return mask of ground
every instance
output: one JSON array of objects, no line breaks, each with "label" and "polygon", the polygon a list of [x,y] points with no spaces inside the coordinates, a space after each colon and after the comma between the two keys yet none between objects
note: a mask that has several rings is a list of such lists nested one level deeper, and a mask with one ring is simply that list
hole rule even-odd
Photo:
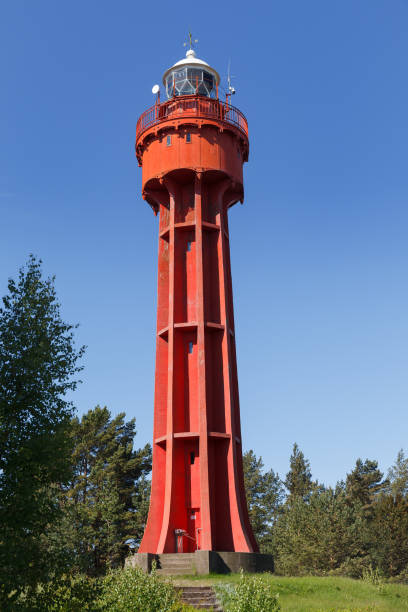
[{"label": "ground", "polygon": [[[274,575],[268,575],[265,579],[270,581],[272,587],[279,595],[282,612],[408,612],[408,585],[383,583],[376,585],[363,581],[340,577],[282,577]],[[179,578],[175,581],[177,585],[211,585],[216,588],[217,586],[235,582],[239,579],[239,575],[216,575]]]}]

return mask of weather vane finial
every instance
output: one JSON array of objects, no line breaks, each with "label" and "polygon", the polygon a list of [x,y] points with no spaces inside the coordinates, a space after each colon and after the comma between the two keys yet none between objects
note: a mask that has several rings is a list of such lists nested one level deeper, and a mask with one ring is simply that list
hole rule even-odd
[{"label": "weather vane finial", "polygon": [[198,43],[198,39],[194,39],[192,38],[192,34],[189,30],[188,37],[188,41],[183,43],[183,46],[189,46],[189,49],[193,49],[196,43]]}]

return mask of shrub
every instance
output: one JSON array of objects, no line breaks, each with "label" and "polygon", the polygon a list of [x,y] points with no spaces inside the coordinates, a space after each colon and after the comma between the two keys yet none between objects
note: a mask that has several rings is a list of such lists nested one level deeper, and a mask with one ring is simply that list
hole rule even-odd
[{"label": "shrub", "polygon": [[178,592],[170,581],[158,577],[154,569],[150,575],[146,574],[139,568],[125,568],[127,569],[111,571],[103,580],[102,594],[99,600],[100,609],[104,612],[155,612],[178,612],[182,610]]},{"label": "shrub", "polygon": [[391,577],[388,581],[391,583],[399,583],[408,584],[408,567],[406,567],[403,571],[396,576]]},{"label": "shrub", "polygon": [[361,579],[365,573],[370,567],[370,561],[368,556],[363,557],[359,557],[349,558],[344,561],[337,569],[331,571],[327,573],[332,576],[345,576],[356,579]]},{"label": "shrub", "polygon": [[101,581],[81,575],[77,576],[67,576],[65,575],[45,584],[39,585],[35,591],[31,591],[21,595],[13,610],[18,610],[30,612],[43,612],[46,610],[50,612],[93,612],[99,609],[96,602],[101,592]]},{"label": "shrub", "polygon": [[356,608],[346,608],[342,609],[336,608],[331,608],[330,610],[324,609],[320,609],[315,612],[376,612],[377,608],[370,606],[369,607],[361,608],[362,607]]},{"label": "shrub", "polygon": [[229,584],[223,589],[219,589],[219,594],[223,601],[223,604],[227,612],[278,612],[281,608],[278,601],[278,594],[274,593],[270,584],[260,576],[251,576],[244,574],[241,570],[241,576],[237,585],[233,590]]}]

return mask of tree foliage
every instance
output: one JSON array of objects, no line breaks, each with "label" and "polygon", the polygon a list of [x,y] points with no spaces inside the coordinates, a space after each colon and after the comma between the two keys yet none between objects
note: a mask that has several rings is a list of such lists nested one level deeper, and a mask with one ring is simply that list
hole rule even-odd
[{"label": "tree foliage", "polygon": [[376,460],[357,460],[353,470],[333,488],[320,485],[313,481],[309,462],[295,443],[290,460],[290,469],[285,481],[288,492],[286,498],[282,494],[278,478],[272,470],[265,473],[263,463],[251,450],[244,455],[245,482],[251,523],[262,550],[274,554],[276,572],[292,575],[329,573],[359,577],[373,571],[385,576],[407,580],[408,572],[408,462],[403,451],[399,452],[395,463],[389,471],[385,481]]},{"label": "tree foliage", "polygon": [[262,552],[266,552],[270,550],[272,545],[272,531],[273,525],[277,518],[284,496],[284,492],[283,485],[278,475],[272,469],[264,473],[264,465],[261,457],[257,458],[253,451],[251,450],[244,453],[243,458],[245,489],[250,520],[254,534]]},{"label": "tree foliage", "polygon": [[151,469],[151,448],[148,444],[143,449],[133,450],[135,434],[135,419],[126,422],[124,412],[113,418],[106,407],[97,406],[82,416],[81,420],[75,417],[71,425],[71,435],[74,447],[72,459],[73,463],[73,477],[62,495],[65,519],[61,526],[61,534],[75,567],[80,570],[90,573],[99,573],[121,564],[128,553],[130,544],[138,543],[142,536],[147,514],[149,498],[149,483],[146,478]]},{"label": "tree foliage", "polygon": [[346,491],[350,500],[357,500],[367,509],[371,506],[379,492],[383,490],[387,483],[382,482],[383,474],[378,468],[378,462],[371,460],[362,461],[361,459],[357,459],[355,467],[351,473],[347,475],[346,482]]},{"label": "tree foliage", "polygon": [[312,476],[309,461],[305,459],[303,452],[298,447],[297,443],[295,442],[290,460],[290,469],[286,476],[285,482],[284,483],[289,492],[289,501],[294,501],[298,498],[305,499],[309,495],[313,488]]},{"label": "tree foliage", "polygon": [[401,449],[398,453],[395,463],[389,470],[387,479],[388,483],[388,489],[394,498],[401,497],[406,497],[408,494],[408,459],[405,455],[403,450]]},{"label": "tree foliage", "polygon": [[48,525],[55,521],[59,512],[56,483],[68,482],[70,475],[70,441],[68,433],[73,407],[64,396],[77,387],[76,376],[81,369],[77,364],[85,349],[75,349],[73,327],[61,319],[53,278],[42,279],[41,262],[31,256],[26,266],[20,270],[17,280],[9,279],[8,293],[3,299],[3,306],[0,310],[0,523],[2,527],[0,539],[0,596],[5,597],[11,588],[17,591],[44,578],[56,561],[43,546],[43,535]]},{"label": "tree foliage", "polygon": [[383,575],[393,577],[408,571],[408,497],[400,494],[394,495],[381,494],[374,506],[374,510],[373,517],[370,524],[372,533],[372,545],[370,551],[373,565],[380,570]]},{"label": "tree foliage", "polygon": [[285,505],[275,531],[275,550],[277,566],[280,572],[291,574],[319,573],[337,570],[342,567],[349,557],[359,558],[363,549],[363,541],[364,535],[362,521],[358,514],[358,509],[347,502],[344,488],[338,485],[335,489],[317,490],[312,493],[307,501],[298,496],[292,502]]}]

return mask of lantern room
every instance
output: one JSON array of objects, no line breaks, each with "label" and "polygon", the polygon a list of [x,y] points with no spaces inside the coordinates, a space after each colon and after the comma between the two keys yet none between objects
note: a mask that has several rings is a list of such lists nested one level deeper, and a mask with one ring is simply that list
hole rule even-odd
[{"label": "lantern room", "polygon": [[218,85],[220,81],[219,74],[204,61],[196,57],[194,49],[189,49],[186,54],[186,57],[175,64],[164,73],[163,78],[163,83],[165,87],[168,99],[175,96],[198,95],[213,98],[217,98]]}]

